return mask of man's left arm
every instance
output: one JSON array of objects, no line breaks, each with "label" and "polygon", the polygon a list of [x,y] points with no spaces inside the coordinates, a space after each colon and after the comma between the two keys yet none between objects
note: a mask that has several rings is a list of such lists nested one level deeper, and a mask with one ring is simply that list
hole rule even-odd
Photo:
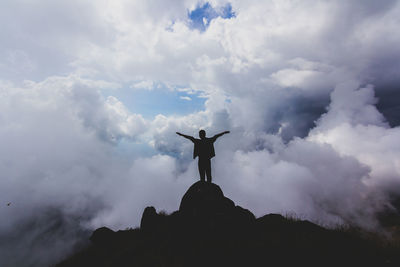
[{"label": "man's left arm", "polygon": [[216,141],[216,139],[222,136],[222,135],[230,133],[230,131],[226,131],[222,132],[218,134],[217,134],[212,137],[213,141]]}]

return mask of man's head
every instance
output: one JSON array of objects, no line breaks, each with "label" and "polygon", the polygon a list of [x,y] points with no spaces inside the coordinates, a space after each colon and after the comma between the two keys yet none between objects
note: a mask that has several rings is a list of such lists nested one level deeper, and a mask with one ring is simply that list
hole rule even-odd
[{"label": "man's head", "polygon": [[200,129],[199,134],[200,139],[204,139],[206,137],[206,133],[205,130],[201,130]]}]

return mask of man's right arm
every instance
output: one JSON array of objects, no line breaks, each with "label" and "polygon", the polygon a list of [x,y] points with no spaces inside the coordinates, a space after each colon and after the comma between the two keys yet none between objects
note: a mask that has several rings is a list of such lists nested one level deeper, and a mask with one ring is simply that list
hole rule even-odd
[{"label": "man's right arm", "polygon": [[175,133],[183,137],[192,141],[193,143],[195,140],[195,138],[191,136],[185,135],[178,132]]}]

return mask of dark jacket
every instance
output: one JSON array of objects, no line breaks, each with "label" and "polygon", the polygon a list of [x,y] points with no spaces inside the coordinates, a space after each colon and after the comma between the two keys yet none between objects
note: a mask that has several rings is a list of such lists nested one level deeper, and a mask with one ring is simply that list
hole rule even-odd
[{"label": "dark jacket", "polygon": [[199,156],[199,158],[206,158],[210,159],[215,156],[215,152],[214,145],[213,145],[216,140],[215,136],[214,138],[196,139],[192,140],[194,144],[193,158],[197,158],[195,157]]}]

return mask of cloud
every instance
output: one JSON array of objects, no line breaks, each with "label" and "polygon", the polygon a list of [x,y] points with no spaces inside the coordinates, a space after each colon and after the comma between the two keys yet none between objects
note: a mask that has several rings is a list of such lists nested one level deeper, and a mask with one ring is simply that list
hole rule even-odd
[{"label": "cloud", "polygon": [[190,97],[186,96],[180,96],[180,99],[188,101],[191,101],[192,99]]},{"label": "cloud", "polygon": [[358,84],[354,82],[349,82],[337,86],[331,95],[332,101],[329,107],[328,113],[323,115],[318,122],[318,127],[312,130],[308,138],[315,142],[329,144],[340,154],[354,157],[367,166],[371,167],[370,178],[365,182],[372,187],[382,187],[386,190],[393,191],[389,188],[399,183],[400,171],[398,167],[399,149],[397,143],[393,141],[398,138],[400,127],[390,128],[384,117],[379,112],[374,105],[377,100],[374,96],[374,92],[371,85],[360,89]]},{"label": "cloud", "polygon": [[137,89],[143,89],[152,90],[154,87],[155,86],[153,81],[142,81],[138,82],[132,85],[131,87]]},{"label": "cloud", "polygon": [[[208,26],[202,33],[190,27],[189,12],[199,6],[198,1],[120,1],[62,1],[55,6],[50,0],[33,5],[27,1],[1,2],[0,19],[3,25],[0,46],[0,143],[2,148],[0,154],[0,217],[9,219],[0,222],[0,264],[21,266],[50,264],[67,254],[94,228],[105,225],[117,229],[138,225],[142,209],[149,204],[168,211],[175,210],[185,190],[198,177],[196,162],[191,160],[192,144],[176,135],[176,131],[196,136],[201,128],[210,136],[227,129],[232,132],[217,141],[213,167],[214,179],[234,201],[260,215],[270,212],[294,212],[307,219],[330,225],[344,222],[377,229],[375,214],[391,204],[387,200],[393,195],[399,195],[399,154],[398,99],[400,40],[398,28],[399,1],[355,1],[349,2],[281,1],[209,1],[215,11],[230,6],[235,15],[228,20],[220,16],[207,21]],[[135,91],[127,87],[146,89],[165,84],[158,89],[185,92],[206,98],[203,110],[178,116],[161,114],[146,120],[140,113],[132,113],[124,98],[112,92],[125,89],[135,98]],[[127,143],[145,147],[152,153],[124,153],[120,147]],[[20,251],[32,251],[22,257]]]}]

